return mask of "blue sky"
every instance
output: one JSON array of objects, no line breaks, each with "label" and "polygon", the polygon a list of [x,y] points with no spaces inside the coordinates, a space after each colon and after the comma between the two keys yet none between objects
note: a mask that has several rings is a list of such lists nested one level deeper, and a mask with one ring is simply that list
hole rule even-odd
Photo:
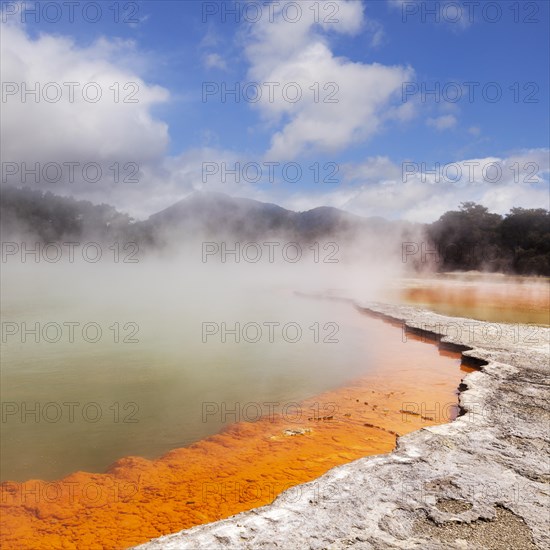
[{"label": "blue sky", "polygon": [[[152,99],[140,101],[134,118],[150,117],[154,128],[132,127],[125,114],[120,125],[127,124],[130,141],[143,137],[134,147],[136,160],[144,167],[139,190],[70,188],[71,193],[114,203],[143,217],[197,189],[209,189],[276,202],[299,210],[327,203],[366,215],[381,213],[387,217],[432,218],[463,200],[483,200],[492,210],[505,211],[512,205],[543,206],[548,193],[549,101],[549,5],[546,1],[522,3],[503,1],[497,3],[431,2],[389,0],[301,2],[302,16],[297,24],[280,19],[282,2],[272,8],[279,19],[269,23],[267,2],[260,2],[263,17],[259,23],[247,22],[244,2],[156,1],[119,3],[121,22],[114,22],[113,2],[101,2],[103,13],[97,23],[84,20],[81,1],[72,23],[65,11],[58,22],[47,21],[55,12],[41,13],[40,23],[31,12],[22,22],[24,8],[4,1],[4,28],[17,28],[20,51],[48,36],[59,41],[70,39],[70,46],[56,49],[58,59],[71,49],[73,67],[94,61],[133,76],[158,95]],[[498,192],[477,180],[470,185],[418,192],[401,184],[401,162],[410,161],[429,166],[466,161],[470,159],[496,159],[509,168],[515,161],[536,163],[538,183],[521,186],[503,176]],[[205,186],[192,161],[200,158],[204,162],[297,162],[306,169],[303,177],[290,185],[242,182]],[[295,107],[277,97],[275,104],[236,102],[230,95],[224,104],[216,94],[203,103],[204,82],[228,86],[279,79],[282,85],[296,73],[307,98]],[[313,162],[335,162],[340,167],[338,184],[311,182],[307,169]],[[338,83],[337,105],[311,103],[307,83]],[[65,154],[102,159],[106,141],[95,143],[86,135],[86,149]],[[450,94],[460,88],[463,97],[457,102],[447,101],[453,95],[424,96],[421,89],[446,86]],[[3,151],[3,158],[31,158],[14,147]],[[82,127],[98,124],[97,134],[107,137],[96,112]],[[126,160],[132,153],[115,147],[106,157]],[[232,5],[242,16],[238,23],[232,13],[223,18],[222,11]],[[32,79],[32,71],[11,79],[7,68],[2,80]],[[492,102],[482,96],[484,87],[490,95],[500,90],[502,97]],[[334,14],[326,25],[315,24],[315,8],[322,19]],[[50,150],[40,158],[65,158],[63,153]],[[51,80],[62,80],[59,66],[51,67]],[[108,112],[111,125],[125,106]],[[465,83],[478,83],[471,98]],[[27,65],[42,62],[30,52]],[[409,83],[409,96],[403,102],[403,87]],[[10,47],[4,32],[3,56]],[[439,23],[427,11],[438,10]],[[10,121],[2,131],[9,137]],[[2,105],[5,114],[14,102]],[[149,196],[148,212],[142,197]],[[123,22],[131,14],[136,22]],[[51,104],[36,107],[54,110]]]}]

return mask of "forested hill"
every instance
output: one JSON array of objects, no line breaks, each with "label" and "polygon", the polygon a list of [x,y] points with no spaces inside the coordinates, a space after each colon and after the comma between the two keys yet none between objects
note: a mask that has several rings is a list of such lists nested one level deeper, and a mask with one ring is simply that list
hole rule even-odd
[{"label": "forested hill", "polygon": [[[169,237],[171,245],[199,235],[223,238],[228,236],[245,240],[264,237],[282,231],[296,239],[352,239],[358,236],[373,236],[378,239],[391,234],[391,241],[409,241],[415,239],[421,252],[408,264],[418,269],[433,268],[439,271],[457,271],[480,270],[529,275],[550,275],[550,211],[543,209],[514,208],[504,216],[490,212],[484,206],[470,202],[462,203],[458,210],[446,212],[436,222],[422,226],[403,222],[390,222],[381,218],[362,218],[338,209],[323,207],[300,213],[290,211],[277,206],[247,199],[238,199],[215,193],[196,193],[144,221],[136,222],[129,216],[106,204],[95,205],[91,203],[36,190],[5,187],[1,189],[0,224],[3,241],[30,236],[44,242],[86,238],[90,239],[138,241],[139,245],[163,247]],[[396,249],[399,253],[401,243],[397,242]]]},{"label": "forested hill", "polygon": [[44,242],[56,242],[66,239],[94,238],[99,240],[109,239],[128,230],[132,223],[132,218],[126,214],[120,213],[112,206],[105,204],[95,205],[89,201],[77,200],[71,197],[62,197],[49,192],[44,192],[28,188],[2,187],[0,194],[0,221],[3,241],[16,236],[32,236]]},{"label": "forested hill", "polygon": [[533,274],[550,276],[550,211],[541,208],[536,209],[512,208],[509,213],[503,216],[489,212],[484,206],[470,202],[464,202],[457,211],[448,211],[435,222],[427,226],[427,236],[438,252],[438,271],[467,270],[484,270],[506,272],[529,275]]}]

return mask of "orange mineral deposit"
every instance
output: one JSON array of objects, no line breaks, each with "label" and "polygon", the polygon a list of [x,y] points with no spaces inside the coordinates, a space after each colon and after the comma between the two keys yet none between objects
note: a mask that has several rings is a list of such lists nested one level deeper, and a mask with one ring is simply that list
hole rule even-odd
[{"label": "orange mineral deposit", "polygon": [[[77,472],[55,482],[29,480],[23,483],[7,482],[2,484],[1,517],[1,541],[3,549],[83,549],[126,548],[159,536],[220,519],[269,503],[285,489],[315,479],[333,467],[365,456],[391,452],[398,436],[428,426],[451,421],[457,414],[457,389],[462,378],[470,369],[461,365],[459,353],[439,350],[436,346],[409,335],[404,343],[401,331],[388,323],[370,320],[380,346],[375,351],[375,367],[368,370],[369,374],[342,388],[313,397],[279,414],[267,415],[257,421],[234,424],[218,434],[184,448],[175,449],[156,460],[128,456],[119,460],[104,473]],[[312,498],[298,492],[294,498]]]}]

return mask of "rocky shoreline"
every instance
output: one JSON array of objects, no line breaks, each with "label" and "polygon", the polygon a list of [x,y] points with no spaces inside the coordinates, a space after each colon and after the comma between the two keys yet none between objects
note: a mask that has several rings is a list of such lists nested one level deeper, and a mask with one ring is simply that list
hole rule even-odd
[{"label": "rocky shoreline", "polygon": [[461,350],[466,362],[481,369],[466,376],[459,389],[461,416],[451,423],[425,428],[399,438],[393,453],[368,457],[334,468],[315,481],[293,488],[280,495],[272,504],[213,523],[199,526],[157,539],[136,547],[142,550],[218,548],[233,549],[281,548],[436,549],[531,549],[550,548],[550,329],[535,326],[489,323],[439,315],[419,308],[372,303],[354,303],[361,310],[404,325],[404,342],[408,331],[437,341],[440,346]]}]

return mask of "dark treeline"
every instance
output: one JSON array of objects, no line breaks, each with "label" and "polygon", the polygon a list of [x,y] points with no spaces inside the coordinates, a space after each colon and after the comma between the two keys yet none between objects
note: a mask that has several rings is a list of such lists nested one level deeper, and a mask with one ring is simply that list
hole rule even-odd
[{"label": "dark treeline", "polygon": [[59,196],[52,193],[28,188],[2,187],[0,194],[0,220],[3,240],[14,235],[33,236],[44,242],[57,242],[66,239],[76,239],[85,238],[106,239],[125,231],[131,226],[133,220],[129,215],[118,212],[113,206],[105,204],[95,205],[89,201]]},{"label": "dark treeline", "polygon": [[[243,199],[235,199],[222,195],[200,194],[180,202],[142,222],[136,222],[129,216],[106,204],[95,205],[90,202],[25,188],[4,187],[1,191],[0,220],[3,241],[13,238],[31,236],[43,242],[54,242],[71,239],[126,240],[154,246],[162,245],[157,236],[160,227],[177,241],[203,229],[205,221],[214,219],[223,232],[232,226],[222,224],[223,211],[235,210],[230,222],[237,227],[243,226],[239,221],[247,218],[247,226],[257,232],[264,231],[267,215],[270,226],[292,225],[297,237],[334,236],[335,228],[346,229],[346,236],[364,232],[389,232],[393,226],[396,237],[401,233],[403,241],[411,241],[410,237],[405,237],[408,226],[379,219],[364,219],[335,209],[319,208],[299,215],[276,206]],[[483,205],[467,202],[461,204],[458,210],[446,212],[434,223],[425,225],[424,255],[418,255],[412,265],[420,270],[429,265],[440,271],[489,271],[527,275],[550,275],[550,211],[543,209],[514,208],[504,216],[491,213]],[[182,218],[186,218],[188,225],[181,226]],[[256,225],[249,222],[252,218],[258,218]],[[217,207],[216,215],[212,216],[212,207]],[[251,235],[243,233],[242,238],[250,239]]]},{"label": "dark treeline", "polygon": [[460,204],[459,210],[446,212],[439,220],[427,226],[427,235],[438,254],[438,271],[474,270],[495,271],[527,275],[541,275],[550,276],[550,211],[541,208],[536,209],[512,208],[509,213],[503,216],[489,212],[484,206],[470,202]]}]

